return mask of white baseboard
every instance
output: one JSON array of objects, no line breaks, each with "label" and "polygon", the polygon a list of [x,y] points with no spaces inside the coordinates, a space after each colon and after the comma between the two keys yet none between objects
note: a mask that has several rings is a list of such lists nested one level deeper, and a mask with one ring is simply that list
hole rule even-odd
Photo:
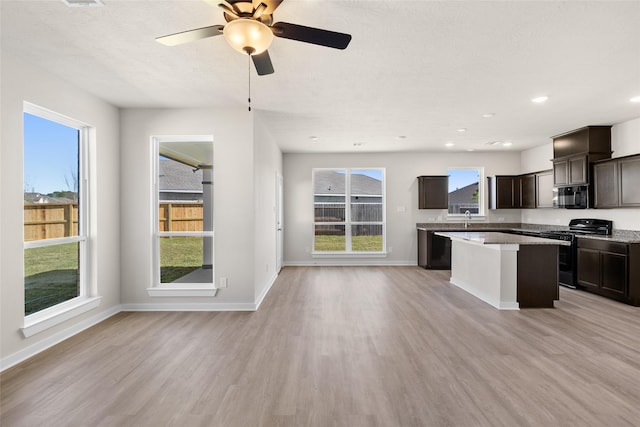
[{"label": "white baseboard", "polygon": [[274,274],[270,279],[268,284],[267,285],[256,299],[255,306],[255,311],[259,308],[263,301],[266,296],[275,282],[278,276],[278,274]]},{"label": "white baseboard", "polygon": [[130,312],[137,311],[256,311],[256,303],[230,303],[219,302],[217,303],[151,303],[129,304],[122,304],[122,311],[126,311]]},{"label": "white baseboard", "polygon": [[118,305],[75,324],[36,343],[6,357],[0,360],[0,372],[1,372],[55,345],[105,320],[121,311],[121,306]]},{"label": "white baseboard", "polygon": [[374,259],[337,259],[317,259],[305,261],[287,261],[284,265],[293,267],[298,266],[302,267],[319,266],[417,266],[417,260],[405,260],[393,261]]}]

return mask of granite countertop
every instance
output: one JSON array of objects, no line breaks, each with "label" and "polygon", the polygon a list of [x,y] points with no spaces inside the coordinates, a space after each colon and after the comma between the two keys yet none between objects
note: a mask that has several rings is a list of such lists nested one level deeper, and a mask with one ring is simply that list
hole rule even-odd
[{"label": "granite countertop", "polygon": [[[502,230],[509,231],[532,232],[559,231],[569,231],[569,226],[560,226],[536,224],[506,223],[475,223],[471,221],[468,228],[464,229],[464,222],[436,223],[417,223],[415,227],[419,230],[430,231],[440,231],[479,232],[486,231],[499,232]],[[640,231],[630,230],[613,230],[613,235],[578,235],[579,238],[602,240],[615,242],[628,243],[640,243]]]},{"label": "granite countertop", "polygon": [[447,237],[460,239],[486,245],[499,244],[537,245],[561,245],[568,246],[572,243],[566,241],[521,235],[511,234],[500,232],[490,232],[468,231],[459,232],[455,231],[441,231],[436,233],[437,235]]},{"label": "granite countertop", "polygon": [[465,229],[464,222],[452,222],[444,223],[440,222],[436,223],[420,223],[416,224],[417,229],[429,231],[454,230],[460,230],[464,231],[469,230],[479,230],[494,229],[498,230],[503,229],[508,230],[521,228],[521,223],[503,223],[505,222],[497,223],[475,223],[470,220],[468,229]]}]

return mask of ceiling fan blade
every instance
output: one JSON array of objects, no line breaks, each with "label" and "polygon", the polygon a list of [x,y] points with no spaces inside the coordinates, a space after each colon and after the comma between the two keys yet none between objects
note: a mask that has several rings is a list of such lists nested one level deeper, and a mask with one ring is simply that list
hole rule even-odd
[{"label": "ceiling fan blade", "polygon": [[215,25],[213,26],[205,27],[173,34],[156,38],[159,43],[169,46],[174,46],[214,36],[222,35],[223,25]]},{"label": "ceiling fan blade", "polygon": [[258,75],[266,75],[274,73],[273,66],[269,56],[268,51],[265,50],[263,53],[256,55],[251,56]]},{"label": "ceiling fan blade", "polygon": [[333,48],[340,49],[345,49],[351,41],[351,35],[325,30],[288,23],[279,22],[272,25],[272,30],[275,36]]},{"label": "ceiling fan blade", "polygon": [[264,3],[267,7],[263,14],[265,14],[272,15],[275,10],[282,2],[284,0],[253,0],[254,9],[255,8],[256,8],[261,4],[259,3]]}]

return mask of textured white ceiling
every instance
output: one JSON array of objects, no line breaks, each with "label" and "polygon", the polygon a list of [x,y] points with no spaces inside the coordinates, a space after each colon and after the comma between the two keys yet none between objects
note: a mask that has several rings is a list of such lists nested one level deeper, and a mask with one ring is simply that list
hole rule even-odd
[{"label": "textured white ceiling", "polygon": [[[344,52],[276,37],[269,51],[276,74],[259,77],[252,71],[252,106],[267,118],[270,131],[285,152],[309,152],[514,150],[545,144],[552,135],[587,125],[614,124],[640,116],[640,105],[628,101],[640,93],[640,1],[509,1],[285,0],[273,15],[276,20],[353,34],[352,42]],[[2,48],[63,78],[119,107],[247,107],[247,58],[231,49],[221,36],[170,48],[155,42],[154,37],[224,22],[221,11],[200,0],[165,1],[103,0],[104,7],[68,8],[61,0],[35,1],[0,1]],[[541,106],[530,102],[531,97],[546,93],[550,100]],[[512,147],[486,145],[491,141],[512,141]],[[482,118],[483,113],[496,113],[493,118]],[[455,131],[467,127],[465,134]]]}]

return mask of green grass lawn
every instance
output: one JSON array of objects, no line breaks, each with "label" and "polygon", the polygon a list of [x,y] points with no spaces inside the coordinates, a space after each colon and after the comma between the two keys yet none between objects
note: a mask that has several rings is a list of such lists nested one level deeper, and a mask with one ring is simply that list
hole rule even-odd
[{"label": "green grass lawn", "polygon": [[78,296],[78,243],[69,243],[53,246],[25,249],[24,254],[25,288],[25,315],[31,314]]},{"label": "green grass lawn", "polygon": [[201,267],[203,254],[203,237],[162,237],[160,241],[161,283],[170,283],[179,278]]},{"label": "green grass lawn", "polygon": [[[382,242],[382,238],[381,234],[376,236],[352,236],[352,251],[383,251]],[[345,236],[334,236],[330,235],[324,236],[315,236],[315,251],[345,251]]]},{"label": "green grass lawn", "polygon": [[[25,315],[34,313],[78,296],[78,242],[58,245],[26,249],[24,253],[25,289]],[[173,237],[160,239],[161,257],[161,283],[169,283],[201,267],[202,263],[202,237]]]}]

